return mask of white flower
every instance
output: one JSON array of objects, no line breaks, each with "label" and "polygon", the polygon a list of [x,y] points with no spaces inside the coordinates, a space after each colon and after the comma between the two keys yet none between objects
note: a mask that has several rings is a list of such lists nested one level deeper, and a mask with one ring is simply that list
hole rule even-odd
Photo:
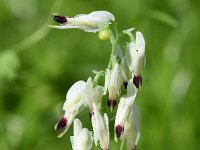
[{"label": "white flower", "polygon": [[109,146],[109,136],[110,138],[109,130],[108,121],[108,117],[106,113],[104,113],[104,117],[103,119],[97,108],[95,104],[93,102],[93,110],[94,114],[92,116],[92,123],[94,134],[94,140],[96,147],[99,140],[100,144],[100,148],[101,146],[102,150],[108,150]]},{"label": "white flower", "polygon": [[127,86],[129,78],[130,78],[129,74],[127,70],[129,70],[127,67],[126,63],[125,62],[123,58],[120,64],[119,64],[122,76],[122,81],[124,85],[124,86],[127,90]]},{"label": "white flower", "polygon": [[115,106],[116,106],[116,98],[117,94],[119,94],[122,83],[122,76],[120,67],[118,63],[117,62],[114,66],[114,67],[112,71],[110,70],[106,70],[105,79],[105,89],[104,93],[105,95],[108,88],[109,95],[108,106],[112,108],[111,109]]},{"label": "white flower", "polygon": [[77,28],[83,30],[87,32],[95,32],[99,31],[105,26],[109,24],[110,22],[115,20],[114,15],[107,11],[95,11],[88,14],[80,14],[74,17],[70,17],[57,15],[54,15],[54,20],[61,24],[58,26],[54,25],[50,25],[50,27],[61,29],[66,29]]},{"label": "white flower", "polygon": [[140,110],[138,106],[134,104],[133,107],[131,114],[129,118],[126,122],[124,128],[124,137],[127,141],[128,150],[136,150],[136,146],[139,140],[140,136],[139,121],[140,123]]},{"label": "white flower", "polygon": [[141,32],[137,31],[136,34],[136,39],[134,39],[134,37],[132,33],[130,32],[134,29],[129,29],[124,31],[124,33],[128,34],[130,37],[131,41],[127,46],[126,56],[126,61],[128,65],[130,70],[133,74],[133,81],[136,87],[139,88],[140,85],[142,85],[141,69],[144,62],[145,56],[145,41],[143,36]]},{"label": "white flower", "polygon": [[70,138],[72,145],[73,150],[90,150],[92,147],[93,137],[92,139],[92,134],[88,129],[84,128],[82,128],[82,124],[79,119],[75,119],[74,122],[74,136],[71,136]]},{"label": "white flower", "polygon": [[77,82],[72,85],[72,86],[68,91],[66,96],[66,100],[63,106],[63,110],[65,111],[64,115],[60,120],[55,126],[55,129],[61,131],[61,132],[58,136],[58,137],[62,137],[68,129],[71,124],[73,121],[75,117],[81,110],[85,104],[85,102],[82,98],[82,94],[86,83],[83,81],[77,81]]},{"label": "white flower", "polygon": [[137,92],[137,90],[133,84],[131,80],[128,82],[127,93],[125,96],[121,97],[120,102],[118,106],[117,113],[116,112],[115,127],[114,125],[115,131],[115,139],[117,142],[117,139],[121,139],[122,137],[122,135],[124,131],[125,122],[127,121],[131,113],[133,105]]},{"label": "white flower", "polygon": [[83,93],[84,100],[85,100],[90,110],[90,113],[94,112],[93,111],[93,104],[94,102],[97,106],[101,106],[100,105],[102,98],[103,92],[103,88],[104,87],[100,86],[93,87],[93,83],[91,78],[88,78],[87,83],[86,81],[85,87]]}]

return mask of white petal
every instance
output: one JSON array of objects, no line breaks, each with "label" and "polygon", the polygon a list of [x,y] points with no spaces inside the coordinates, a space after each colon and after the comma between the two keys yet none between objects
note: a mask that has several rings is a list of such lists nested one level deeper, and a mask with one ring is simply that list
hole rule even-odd
[{"label": "white petal", "polygon": [[109,142],[108,144],[109,140],[109,132],[107,124],[108,124],[107,115],[104,115],[105,119],[104,121],[101,115],[97,109],[96,105],[93,102],[93,107],[94,115],[91,117],[94,117],[94,121],[92,123],[94,128],[95,125],[95,130],[93,127],[94,132],[97,132],[95,133],[100,143],[101,148],[103,149],[108,148]]},{"label": "white petal", "polygon": [[106,95],[109,83],[110,83],[111,71],[107,69],[105,73],[105,78],[104,91],[103,95]]},{"label": "white petal", "polygon": [[85,128],[83,129],[82,130],[81,137],[79,137],[79,141],[82,141],[80,142],[82,146],[82,150],[90,150],[92,147],[92,141],[93,143],[92,135],[89,131],[89,130]]},{"label": "white petal", "polygon": [[125,57],[126,61],[127,64],[131,72],[132,71],[133,71],[135,67],[135,61],[138,61],[136,52],[135,47],[135,41],[131,41],[133,42],[127,44],[127,48]]},{"label": "white petal", "polygon": [[114,100],[116,99],[116,95],[119,94],[122,83],[122,76],[120,68],[118,63],[117,62],[114,66],[114,67],[111,74],[109,86],[108,84],[109,98],[109,99]]},{"label": "white petal", "polygon": [[141,32],[137,31],[136,34],[136,49],[137,49],[139,54],[137,55],[140,55],[141,58],[143,58],[145,53],[145,41],[143,36]]},{"label": "white petal", "polygon": [[47,25],[51,28],[62,29],[66,29],[79,28],[77,26],[69,25]]},{"label": "white petal", "polygon": [[91,78],[90,77],[85,85],[84,91],[83,93],[84,99],[89,107],[90,111],[92,110],[92,104],[94,103],[98,105],[101,102],[102,98],[103,89],[102,88],[104,87],[99,86],[95,86],[97,87],[93,88],[93,83]]},{"label": "white petal", "polygon": [[71,136],[70,139],[72,144],[73,150],[90,150],[92,146],[92,141],[93,143],[91,132],[87,129],[86,128],[82,129],[82,124],[79,119],[75,119],[74,122],[74,136]]},{"label": "white petal", "polygon": [[128,65],[130,70],[135,73],[133,74],[137,76],[140,75],[140,70],[141,72],[142,65],[145,55],[145,43],[144,38],[141,32],[136,32],[136,39],[135,41],[131,32],[129,32],[128,35],[130,36],[131,40],[131,42],[127,44],[126,59],[127,65]]},{"label": "white petal", "polygon": [[79,119],[75,119],[74,122],[74,136],[77,137],[78,137],[82,129],[82,125]]},{"label": "white petal", "polygon": [[122,76],[122,81],[124,82],[128,82],[129,76],[130,76],[129,73],[130,72],[124,61],[124,59],[122,59],[120,66],[120,68]]},{"label": "white petal", "polygon": [[133,80],[132,79],[128,81],[127,90],[127,97],[131,97],[132,96],[136,97],[136,95],[138,91],[138,90],[133,83]]},{"label": "white petal", "polygon": [[80,101],[82,94],[82,92],[85,86],[85,82],[83,81],[79,81],[75,83],[74,83],[70,89],[68,91],[66,96],[66,100],[63,106],[63,110],[65,110],[69,109],[73,106]]},{"label": "white petal", "polygon": [[109,130],[109,121],[108,117],[106,113],[104,113],[104,119],[106,124],[107,130],[107,142],[109,146],[109,139],[110,135]]},{"label": "white petal", "polygon": [[139,121],[140,123],[140,111],[138,106],[134,104],[129,120],[127,120],[124,130],[125,134],[125,138],[127,139],[128,145],[130,145],[130,147],[132,147],[138,143],[140,136]]},{"label": "white petal", "polygon": [[74,150],[75,148],[74,140],[74,136],[70,136],[70,140],[72,145],[72,149]]},{"label": "white petal", "polygon": [[96,117],[92,116],[92,124],[94,137],[94,142],[97,147],[98,141],[98,134],[97,136],[98,132],[97,134],[96,124],[95,121],[96,123],[95,118]]}]

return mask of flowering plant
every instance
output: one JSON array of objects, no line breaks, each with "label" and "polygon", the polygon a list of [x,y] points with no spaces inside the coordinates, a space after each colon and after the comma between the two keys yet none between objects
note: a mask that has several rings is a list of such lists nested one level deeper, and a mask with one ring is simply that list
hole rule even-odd
[{"label": "flowering plant", "polygon": [[[145,43],[144,38],[141,32],[137,31],[135,36],[132,34],[133,28],[119,32],[117,29],[114,15],[106,11],[96,11],[91,13],[78,15],[74,17],[70,17],[54,14],[53,19],[60,25],[50,25],[50,27],[60,29],[68,29],[77,28],[86,32],[99,32],[99,38],[102,40],[110,39],[112,47],[110,59],[108,66],[105,70],[97,71],[92,71],[96,74],[94,78],[89,77],[86,82],[81,80],[74,83],[68,91],[66,96],[66,100],[63,107],[64,113],[60,120],[55,126],[56,130],[60,131],[58,137],[62,137],[74,120],[74,136],[71,137],[71,141],[73,150],[87,150],[91,149],[93,140],[97,147],[98,141],[102,150],[108,150],[109,148],[110,135],[109,128],[109,118],[105,112],[103,116],[101,114],[101,104],[104,96],[108,94],[107,106],[113,111],[119,102],[115,119],[115,124],[113,129],[115,134],[115,141],[122,140],[121,149],[123,149],[123,141],[127,140],[128,150],[135,150],[140,136],[139,123],[139,107],[135,104],[135,100],[137,93],[141,87],[142,83],[141,70],[145,60]],[[93,129],[93,132],[88,131],[86,128],[82,129],[81,120],[75,119],[77,114],[86,107],[89,107],[89,113]],[[119,43],[119,38],[123,35],[128,35],[130,38],[130,42],[126,44],[126,50],[123,51]],[[104,77],[105,81],[105,85],[99,85],[98,81],[100,77]],[[125,94],[122,94],[122,89],[125,89]]]}]

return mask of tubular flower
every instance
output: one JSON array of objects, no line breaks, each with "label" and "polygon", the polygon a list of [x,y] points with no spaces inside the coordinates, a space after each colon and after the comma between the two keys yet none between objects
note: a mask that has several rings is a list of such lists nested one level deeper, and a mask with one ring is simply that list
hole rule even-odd
[{"label": "tubular flower", "polygon": [[131,40],[130,43],[127,44],[126,59],[126,61],[128,65],[130,70],[133,74],[133,82],[138,89],[142,84],[141,70],[143,62],[144,62],[145,56],[145,41],[143,36],[141,32],[137,31],[136,34],[136,39],[134,39],[134,37],[132,33],[130,32],[134,29],[128,29],[123,32],[129,35]]},{"label": "tubular flower", "polygon": [[104,117],[102,119],[102,117],[96,106],[97,105],[93,103],[93,110],[94,114],[92,116],[92,123],[94,135],[94,140],[96,147],[99,140],[100,144],[100,148],[101,146],[102,150],[108,150],[109,146],[109,136],[110,138],[109,130],[108,121],[108,117],[106,113],[104,113]]},{"label": "tubular flower", "polygon": [[115,20],[115,17],[110,12],[106,11],[95,11],[88,14],[80,14],[74,17],[69,17],[65,16],[55,15],[53,17],[54,21],[61,24],[59,25],[50,25],[50,27],[61,29],[66,29],[77,28],[82,30],[86,32],[97,32],[101,30],[104,27],[110,23],[110,22]]},{"label": "tubular flower", "polygon": [[94,102],[97,106],[101,106],[100,105],[102,98],[103,92],[103,88],[104,87],[100,86],[93,87],[93,83],[91,78],[88,78],[87,83],[86,81],[85,87],[83,93],[84,100],[85,100],[89,108],[90,112],[90,116],[92,115],[93,111],[93,106],[92,106]]},{"label": "tubular flower", "polygon": [[84,128],[82,128],[82,124],[80,120],[79,119],[75,119],[74,122],[74,136],[71,136],[70,138],[72,145],[73,150],[90,150],[92,147],[93,137],[92,139],[92,134],[88,129]]},{"label": "tubular flower", "polygon": [[118,63],[117,62],[114,66],[113,70],[111,71],[112,70],[108,70],[106,71],[105,80],[105,88],[104,95],[106,92],[108,88],[109,95],[109,98],[107,103],[110,108],[111,106],[111,111],[116,105],[116,98],[117,94],[119,94],[122,83],[122,76],[120,67]]},{"label": "tubular flower", "polygon": [[73,121],[75,117],[81,110],[85,104],[85,102],[82,98],[82,93],[84,89],[86,83],[83,81],[79,81],[75,83],[74,83],[70,89],[68,91],[66,96],[66,100],[63,106],[63,110],[65,111],[64,115],[60,120],[55,126],[55,129],[61,131],[61,132],[58,136],[58,137],[62,137],[68,129],[71,124]]},{"label": "tubular flower", "polygon": [[124,131],[125,122],[127,121],[131,113],[133,105],[137,92],[137,90],[131,80],[128,82],[127,93],[125,96],[121,97],[120,102],[118,106],[117,113],[116,112],[115,126],[114,124],[115,132],[115,139],[117,142],[117,139],[121,139]]},{"label": "tubular flower", "polygon": [[127,72],[127,68],[128,69],[124,61],[124,59],[123,59],[120,64],[119,64],[122,76],[122,81],[125,88],[127,89],[128,82],[129,78],[129,76]]},{"label": "tubular flower", "polygon": [[133,107],[131,114],[128,120],[126,121],[124,129],[124,137],[127,141],[128,150],[136,150],[136,146],[139,140],[140,136],[139,121],[140,123],[140,111],[138,106],[134,104]]}]

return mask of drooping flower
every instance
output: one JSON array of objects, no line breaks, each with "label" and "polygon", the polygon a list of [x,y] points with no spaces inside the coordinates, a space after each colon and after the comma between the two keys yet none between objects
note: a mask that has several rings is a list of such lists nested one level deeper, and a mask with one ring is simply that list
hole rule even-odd
[{"label": "drooping flower", "polygon": [[74,136],[71,136],[70,138],[72,145],[73,150],[90,150],[92,147],[93,137],[92,139],[92,134],[88,129],[84,128],[82,128],[82,124],[80,120],[79,119],[75,119],[74,122]]},{"label": "drooping flower", "polygon": [[93,83],[91,78],[88,78],[87,83],[86,81],[85,87],[83,93],[83,97],[87,104],[89,108],[90,112],[90,116],[92,115],[93,111],[93,103],[94,103],[98,106],[100,107],[101,102],[103,93],[103,88],[104,87],[100,86],[93,87]]},{"label": "drooping flower", "polygon": [[140,136],[139,121],[140,123],[140,110],[138,106],[134,104],[132,110],[131,114],[129,118],[126,122],[124,128],[124,137],[127,141],[127,146],[128,150],[136,150],[136,146],[139,140]]},{"label": "drooping flower", "polygon": [[81,110],[85,104],[85,102],[82,98],[82,94],[86,83],[83,81],[77,81],[77,82],[72,85],[72,86],[68,91],[66,96],[66,100],[63,106],[63,109],[65,112],[63,116],[60,120],[55,126],[55,129],[62,132],[58,135],[58,137],[62,137],[68,129],[71,124],[73,121],[75,117]]},{"label": "drooping flower", "polygon": [[114,125],[115,131],[115,140],[121,139],[124,131],[124,128],[125,124],[129,117],[131,113],[134,101],[137,93],[137,89],[135,87],[132,81],[133,80],[129,80],[127,88],[127,94],[121,97],[120,102],[118,106],[117,113],[116,112],[115,127]]},{"label": "drooping flower", "polygon": [[113,68],[113,70],[106,70],[105,79],[105,89],[104,93],[105,95],[108,88],[109,98],[107,103],[110,108],[111,106],[111,111],[116,105],[116,100],[117,94],[119,94],[122,83],[122,76],[120,67],[118,63],[116,63]]},{"label": "drooping flower", "polygon": [[66,29],[77,28],[82,30],[86,32],[97,32],[101,30],[104,27],[110,23],[110,22],[115,20],[115,17],[110,12],[106,11],[95,11],[88,14],[80,14],[74,17],[70,17],[57,15],[55,14],[53,17],[56,22],[60,23],[60,25],[50,25],[50,27],[61,29]]},{"label": "drooping flower", "polygon": [[130,70],[129,70],[127,65],[125,59],[123,52],[119,44],[118,43],[116,51],[116,55],[119,60],[121,60],[119,64],[119,66],[121,73],[122,77],[122,81],[124,85],[125,88],[127,88],[127,85],[130,78],[129,76],[130,76],[129,74]]},{"label": "drooping flower", "polygon": [[94,135],[94,140],[96,147],[98,143],[99,140],[100,146],[102,149],[103,150],[108,150],[109,146],[109,136],[110,138],[109,130],[108,121],[108,117],[106,113],[104,113],[104,115],[103,119],[100,113],[97,108],[96,104],[93,103],[93,110],[94,114],[92,116],[92,123]]},{"label": "drooping flower", "polygon": [[127,89],[127,87],[129,79],[129,74],[127,70],[128,70],[127,66],[123,58],[120,64],[119,64],[122,76],[122,81],[125,88]]},{"label": "drooping flower", "polygon": [[144,62],[145,56],[145,41],[143,36],[141,32],[137,31],[136,34],[136,40],[134,37],[132,33],[130,32],[134,29],[128,29],[123,32],[129,35],[131,40],[130,43],[127,44],[126,59],[126,61],[130,70],[133,74],[133,82],[138,89],[142,84],[141,70]]}]

